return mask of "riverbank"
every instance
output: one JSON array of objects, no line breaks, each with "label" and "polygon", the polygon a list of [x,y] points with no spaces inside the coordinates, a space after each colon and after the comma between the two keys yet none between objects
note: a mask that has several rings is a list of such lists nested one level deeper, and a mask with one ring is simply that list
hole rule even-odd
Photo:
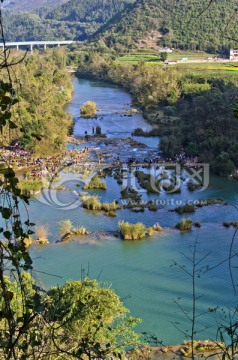
[{"label": "riverbank", "polygon": [[[67,166],[61,176],[61,184],[70,191],[44,192],[30,202],[30,211],[33,222],[49,225],[49,240],[52,244],[57,239],[52,235],[58,233],[58,223],[68,218],[75,226],[84,226],[92,235],[92,241],[90,235],[83,237],[81,241],[69,241],[64,243],[48,245],[44,247],[34,246],[30,249],[37,270],[43,268],[46,272],[62,276],[62,283],[68,279],[79,279],[81,267],[93,278],[98,278],[102,281],[111,281],[113,286],[124,300],[127,307],[131,309],[133,315],[143,318],[143,323],[137,328],[139,332],[147,331],[153,333],[166,344],[181,343],[184,337],[170,322],[180,322],[183,329],[190,329],[190,324],[185,320],[172,300],[181,296],[181,305],[187,309],[191,310],[191,281],[173,265],[172,259],[190,269],[191,263],[180,254],[190,256],[192,247],[198,238],[198,258],[208,254],[204,265],[215,266],[218,262],[224,260],[229,252],[230,239],[234,233],[234,228],[226,228],[221,225],[223,221],[236,221],[237,211],[232,205],[237,203],[237,183],[228,183],[223,179],[213,178],[204,192],[189,191],[186,182],[182,183],[182,192],[173,195],[165,193],[157,194],[150,194],[140,189],[144,203],[154,199],[163,205],[160,211],[151,211],[147,209],[140,213],[135,213],[127,209],[118,210],[116,219],[109,217],[100,212],[89,211],[83,208],[74,191],[78,194],[87,180],[79,181],[81,175],[80,167],[87,167],[92,177],[96,165],[104,167],[104,162],[99,163],[95,152],[102,151],[109,159],[105,166],[109,168],[114,151],[111,147],[114,141],[121,146],[118,156],[127,156],[127,145],[122,139],[127,137],[139,125],[146,130],[147,125],[140,113],[129,117],[121,116],[114,111],[123,113],[131,107],[131,98],[125,91],[113,85],[109,85],[102,82],[74,79],[75,89],[68,111],[73,114],[75,121],[74,134],[76,138],[86,131],[90,132],[94,122],[99,122],[108,139],[93,139],[83,144],[71,144],[67,147],[75,151],[89,146],[92,155],[78,166]],[[233,302],[232,290],[229,285],[229,272],[226,262],[219,267],[201,276],[197,283],[199,294],[204,294],[202,301],[197,303],[197,309],[199,313],[216,306],[232,306]],[[184,217],[175,212],[168,212],[164,207],[168,206],[172,209],[189,199],[193,201],[211,197],[225,199],[229,205],[217,205],[200,208],[188,216],[202,224],[202,228],[193,228],[193,232],[182,232],[170,229]],[[143,222],[147,228],[158,222],[166,231],[144,241],[121,241],[110,235],[118,228],[118,222],[123,220],[132,223]],[[106,190],[94,189],[88,191],[92,196],[97,195],[102,203],[109,203],[121,197],[121,187],[114,176],[107,176],[102,179],[106,184]],[[90,98],[98,104],[100,116],[96,119],[83,120],[79,116],[79,107]],[[202,334],[204,338],[215,338],[216,324],[213,312],[198,319],[197,329],[208,327]],[[40,278],[46,288],[55,285],[55,279],[43,274]],[[133,153],[140,151],[148,151],[148,149],[131,144],[130,148]],[[158,143],[148,137],[147,141],[154,145],[150,149],[156,153]],[[145,167],[141,170],[146,174],[149,170]],[[125,172],[126,182],[130,179]]]},{"label": "riverbank", "polygon": [[77,74],[84,77],[88,76],[95,79],[101,79],[115,83],[121,86],[132,94],[134,103],[142,109],[147,120],[156,127],[155,134],[161,136],[160,148],[165,158],[174,158],[178,155],[184,155],[188,157],[197,157],[200,163],[209,163],[213,172],[221,176],[237,178],[238,159],[234,155],[237,151],[236,139],[238,135],[236,124],[237,120],[231,104],[237,102],[237,95],[238,79],[236,74],[217,73],[209,72],[202,74],[196,74],[192,72],[185,73],[180,71],[179,67],[170,68],[144,64],[131,65],[114,61],[102,56],[99,63],[98,57],[92,58],[90,63],[81,62]]},{"label": "riverbank", "polygon": [[[128,355],[128,360],[141,360],[145,359],[150,360],[173,360],[178,359],[182,360],[185,359],[192,358],[191,342],[186,340],[183,344],[179,344],[170,346],[148,347],[145,347],[133,352]],[[225,349],[225,345],[221,343],[207,340],[199,340],[194,342],[194,359],[197,360],[207,358],[214,360],[220,359],[220,357]]]}]

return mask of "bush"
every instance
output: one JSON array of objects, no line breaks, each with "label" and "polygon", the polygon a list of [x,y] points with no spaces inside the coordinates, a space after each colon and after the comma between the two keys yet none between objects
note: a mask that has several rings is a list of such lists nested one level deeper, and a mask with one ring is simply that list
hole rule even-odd
[{"label": "bush", "polygon": [[81,226],[82,227],[74,228],[73,230],[73,234],[76,235],[88,235],[89,233],[86,229],[85,227]]},{"label": "bush", "polygon": [[105,211],[106,212],[114,211],[122,208],[121,207],[121,206],[117,204],[117,201],[115,200],[111,203],[106,203],[108,202],[102,203],[100,202],[97,196],[92,196],[90,197],[86,197],[82,199],[83,203],[83,207],[89,210]]},{"label": "bush", "polygon": [[91,189],[98,189],[105,190],[107,189],[106,184],[105,182],[100,180],[99,175],[98,177],[97,175],[93,177],[89,182],[89,183],[84,185],[82,189],[84,190]]},{"label": "bush", "polygon": [[66,235],[66,234],[70,234],[73,226],[71,221],[69,220],[62,220],[59,225],[60,225],[60,229],[59,230],[60,234],[62,237]]},{"label": "bush", "polygon": [[162,227],[157,223],[153,225],[153,230],[158,231],[158,232],[162,231]]},{"label": "bush", "polygon": [[102,203],[101,205],[101,209],[107,212],[114,211],[122,208],[121,207],[121,206],[117,204],[117,202],[115,200],[111,203]]},{"label": "bush", "polygon": [[49,234],[49,230],[47,225],[37,225],[39,226],[35,226],[35,233],[36,239],[42,242],[43,240],[47,240]]},{"label": "bush", "polygon": [[178,214],[189,213],[195,212],[195,205],[193,204],[185,204],[187,205],[177,207],[175,210]]},{"label": "bush", "polygon": [[106,213],[107,216],[112,217],[116,217],[117,216],[115,212],[114,211],[110,211]]},{"label": "bush", "polygon": [[124,240],[136,240],[144,238],[146,236],[147,230],[144,224],[139,222],[140,223],[133,224],[123,221],[121,221],[118,223],[121,235]]},{"label": "bush", "polygon": [[185,219],[187,218],[183,218],[180,223],[176,224],[176,226],[175,227],[181,231],[186,231],[191,230],[192,226],[192,219],[189,218]]},{"label": "bush", "polygon": [[87,101],[87,102],[83,104],[83,105],[80,109],[80,114],[82,117],[86,117],[87,118],[92,117],[96,115],[96,103],[92,101]]},{"label": "bush", "polygon": [[101,210],[101,205],[102,205],[98,199],[98,197],[96,196],[91,196],[93,197],[88,197],[85,199],[83,199],[83,207],[89,210]]},{"label": "bush", "polygon": [[149,204],[148,209],[150,211],[157,211],[158,207],[157,209],[157,205],[152,203],[153,204]]},{"label": "bush", "polygon": [[28,179],[30,180],[25,179],[21,179],[18,183],[18,188],[21,189],[22,192],[27,195],[33,194],[39,192],[43,189],[43,184],[41,180],[35,179]]},{"label": "bush", "polygon": [[197,222],[194,222],[194,226],[198,228],[200,228],[201,227],[201,223],[199,221],[195,221]]}]

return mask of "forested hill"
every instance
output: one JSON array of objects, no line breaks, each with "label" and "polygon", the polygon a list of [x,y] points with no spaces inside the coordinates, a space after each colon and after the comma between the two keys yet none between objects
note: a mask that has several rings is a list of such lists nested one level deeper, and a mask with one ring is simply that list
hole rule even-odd
[{"label": "forested hill", "polygon": [[69,0],[5,0],[3,4],[2,5],[3,8],[8,9],[16,10],[31,11],[44,6],[51,7],[58,6],[68,1]]},{"label": "forested hill", "polygon": [[[70,0],[62,5],[57,7],[52,10],[47,7],[40,8],[36,13],[25,12],[7,11],[4,12],[4,24],[6,37],[8,41],[33,40],[55,40],[60,39],[85,40],[118,13],[123,10],[126,4],[135,1],[133,0]],[[53,1],[55,0],[50,0],[49,3]]]},{"label": "forested hill", "polygon": [[[34,13],[11,11],[4,11],[5,34],[8,41],[33,40],[48,40],[67,39],[80,41],[90,39],[97,42],[100,38],[100,45],[104,43],[109,48],[113,48],[122,52],[137,46],[143,46],[143,39],[154,37],[154,42],[162,46],[195,50],[204,50],[210,52],[221,52],[227,50],[232,46],[237,47],[237,41],[232,41],[233,38],[238,41],[237,0],[219,0],[213,1],[208,9],[203,12],[209,2],[192,0],[88,0],[60,0],[61,5],[53,9],[46,7],[39,9]],[[44,3],[46,0],[36,0],[35,4]],[[22,4],[31,2],[31,0],[23,0]],[[56,0],[49,0],[48,4],[52,4]],[[15,3],[19,0],[10,0]]]},{"label": "forested hill", "polygon": [[158,31],[158,38],[161,44],[159,45],[184,49],[201,50],[205,50],[210,52],[226,50],[232,45],[237,46],[237,42],[231,41],[231,37],[238,40],[238,26],[236,8],[237,10],[237,0],[217,0],[213,2],[209,8],[204,12],[209,2],[193,0],[138,0],[135,3],[112,19],[105,27],[100,29],[94,36],[93,39],[102,38],[108,47],[132,47],[138,44],[138,39],[142,39],[147,36],[152,31]]},{"label": "forested hill", "polygon": [[134,2],[134,0],[90,0],[86,1],[78,0],[69,0],[68,2],[53,10],[48,12],[44,15],[43,15],[45,19],[51,19],[63,21],[73,21],[88,22],[92,21],[100,24],[104,24],[110,20],[111,18],[124,9],[125,4]]}]

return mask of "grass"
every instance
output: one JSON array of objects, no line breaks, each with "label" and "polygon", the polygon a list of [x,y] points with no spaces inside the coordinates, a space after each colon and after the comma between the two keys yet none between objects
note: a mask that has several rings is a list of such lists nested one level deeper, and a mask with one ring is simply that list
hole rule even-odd
[{"label": "grass", "polygon": [[61,238],[59,242],[63,242],[68,240],[74,235],[78,236],[83,235],[88,235],[89,233],[86,228],[82,226],[73,228],[73,225],[71,221],[67,219],[68,220],[63,220],[59,223],[60,227],[59,232],[61,236]]},{"label": "grass", "polygon": [[80,114],[82,117],[89,118],[95,116],[97,111],[96,108],[96,103],[92,101],[87,101],[87,102],[83,104],[83,105],[80,109]]},{"label": "grass", "polygon": [[112,203],[106,203],[108,202],[102,203],[101,203],[97,196],[93,196],[89,197],[88,196],[86,197],[82,197],[83,207],[87,209],[88,210],[105,211],[106,213],[113,212],[113,211],[121,209],[121,206],[116,203],[118,202],[114,200]]},{"label": "grass", "polygon": [[[224,71],[231,74],[238,71],[238,63],[233,62],[231,63],[227,62],[227,63],[216,61],[217,62],[194,63],[185,62],[172,65],[177,69],[182,72],[192,71],[197,72],[206,71],[215,73],[220,71]],[[118,58],[118,61],[123,63],[136,64],[140,62],[147,62],[148,66],[155,65],[160,66],[164,66],[164,63],[160,59],[160,53],[154,50],[148,49],[141,49],[125,56]],[[217,56],[216,54],[212,54],[203,52],[193,51],[176,51],[176,50],[171,53],[168,53],[168,61],[177,61],[187,56],[188,60],[208,60],[208,58],[213,58]]]},{"label": "grass", "polygon": [[189,213],[195,212],[196,208],[195,210],[195,205],[193,204],[185,204],[184,206],[180,206],[175,209],[175,210],[178,214]]},{"label": "grass", "polygon": [[62,237],[66,235],[67,234],[71,233],[72,228],[73,226],[71,221],[69,220],[62,220],[59,225],[59,232]]},{"label": "grass", "polygon": [[192,219],[188,218],[183,218],[175,227],[181,231],[188,231],[192,229]]},{"label": "grass", "polygon": [[121,221],[118,223],[121,235],[124,240],[137,240],[142,239],[146,236],[147,232],[147,229],[143,223],[139,222],[135,224],[123,221]]},{"label": "grass", "polygon": [[47,240],[47,239],[49,235],[49,229],[47,225],[39,225],[35,226],[35,233],[36,239],[40,241]]},{"label": "grass", "polygon": [[153,230],[158,232],[162,231],[162,227],[157,223],[153,225]]},{"label": "grass", "polygon": [[98,189],[105,190],[107,189],[106,184],[106,183],[99,178],[100,177],[96,175],[96,176],[93,177],[89,182],[90,183],[85,184],[82,189],[84,190],[93,189]]},{"label": "grass", "polygon": [[75,235],[88,235],[89,233],[85,227],[81,226],[82,227],[77,227],[73,229],[72,234]]},{"label": "grass", "polygon": [[157,193],[159,192],[159,188],[157,188],[157,184],[158,185],[152,175],[144,173],[143,171],[135,171],[135,175],[137,179],[139,184],[142,188],[146,189],[148,193]]},{"label": "grass", "polygon": [[28,194],[37,192],[41,191],[41,190],[43,187],[42,181],[40,180],[31,179],[27,180],[25,179],[21,179],[18,183],[18,188],[22,190],[22,192]]},{"label": "grass", "polygon": [[[149,49],[141,49],[119,58],[118,57],[118,61],[122,62],[131,63],[136,63],[144,61],[144,62],[153,63],[159,63],[163,66],[163,62],[161,60],[160,54],[158,51]],[[218,55],[203,52],[189,51],[173,51],[172,53],[168,53],[168,57],[167,60],[170,61],[174,61],[179,60],[185,57],[186,57],[190,60],[195,60],[213,58],[217,56]]]}]

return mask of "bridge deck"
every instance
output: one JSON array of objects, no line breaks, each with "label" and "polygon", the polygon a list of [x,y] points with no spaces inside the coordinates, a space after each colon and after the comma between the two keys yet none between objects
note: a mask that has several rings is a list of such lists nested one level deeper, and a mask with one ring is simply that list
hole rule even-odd
[{"label": "bridge deck", "polygon": [[[8,46],[25,46],[42,45],[69,45],[75,42],[76,41],[25,41],[21,42],[6,42],[5,44],[6,48]],[[0,43],[0,47],[3,47],[4,45],[4,43]]]}]

